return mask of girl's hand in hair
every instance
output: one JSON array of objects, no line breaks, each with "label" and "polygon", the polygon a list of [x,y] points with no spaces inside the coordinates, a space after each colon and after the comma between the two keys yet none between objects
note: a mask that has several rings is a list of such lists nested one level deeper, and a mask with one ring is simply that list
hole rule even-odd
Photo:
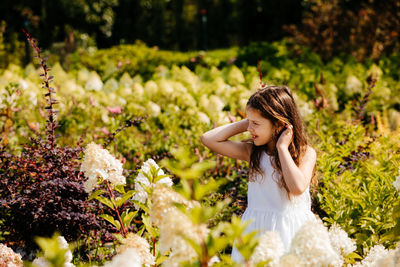
[{"label": "girl's hand in hair", "polygon": [[276,144],[277,149],[287,149],[292,141],[293,137],[293,126],[291,125],[285,125],[285,129],[286,128],[281,134]]}]

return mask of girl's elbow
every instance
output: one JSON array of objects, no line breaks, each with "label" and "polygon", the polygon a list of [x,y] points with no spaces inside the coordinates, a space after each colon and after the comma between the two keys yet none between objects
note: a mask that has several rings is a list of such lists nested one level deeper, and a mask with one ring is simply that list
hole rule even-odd
[{"label": "girl's elbow", "polygon": [[303,185],[299,185],[297,186],[296,186],[290,190],[290,193],[295,196],[297,196],[301,195],[306,191],[307,187],[308,186]]},{"label": "girl's elbow", "polygon": [[296,196],[302,195],[305,191],[305,188],[304,190],[300,188],[295,188],[297,189],[293,189],[289,192],[293,195]]},{"label": "girl's elbow", "polygon": [[208,147],[209,141],[205,135],[203,135],[205,134],[201,135],[200,139],[201,139],[202,144]]}]

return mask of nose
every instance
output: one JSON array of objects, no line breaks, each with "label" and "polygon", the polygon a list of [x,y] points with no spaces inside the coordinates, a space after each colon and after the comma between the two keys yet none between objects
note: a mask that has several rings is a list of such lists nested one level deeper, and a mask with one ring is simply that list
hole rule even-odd
[{"label": "nose", "polygon": [[249,130],[249,133],[252,129],[251,125],[250,124],[249,122],[247,129],[248,132]]}]

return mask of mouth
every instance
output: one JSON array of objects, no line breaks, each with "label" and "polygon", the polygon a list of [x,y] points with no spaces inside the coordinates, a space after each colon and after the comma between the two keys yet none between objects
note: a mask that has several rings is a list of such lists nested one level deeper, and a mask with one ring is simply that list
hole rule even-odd
[{"label": "mouth", "polygon": [[259,137],[256,135],[252,135],[252,139],[254,140]]}]

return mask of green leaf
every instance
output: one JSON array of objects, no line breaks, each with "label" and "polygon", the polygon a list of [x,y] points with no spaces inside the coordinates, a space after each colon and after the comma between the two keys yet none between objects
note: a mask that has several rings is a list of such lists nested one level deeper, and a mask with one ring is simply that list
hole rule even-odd
[{"label": "green leaf", "polygon": [[201,245],[197,244],[194,240],[191,239],[186,237],[187,236],[182,236],[185,241],[192,246],[192,247],[196,252],[199,258],[201,258],[203,253],[202,254],[202,249]]},{"label": "green leaf", "polygon": [[151,237],[156,238],[158,235],[155,229],[152,225],[151,221],[150,221],[149,217],[144,214],[142,214],[142,220],[145,226],[147,231],[151,236]]},{"label": "green leaf", "polygon": [[132,212],[127,212],[123,218],[121,218],[124,224],[127,228],[130,226],[132,220],[137,213],[137,211],[130,211]]},{"label": "green leaf", "polygon": [[115,204],[117,208],[121,207],[128,199],[132,197],[132,195],[137,191],[133,190],[131,190],[129,191],[122,196],[121,197],[117,197],[115,200]]},{"label": "green leaf", "polygon": [[145,211],[146,214],[149,214],[149,207],[137,200],[135,200],[131,199],[130,201],[136,204],[140,208],[144,211]]},{"label": "green leaf", "polygon": [[115,209],[114,204],[111,202],[112,201],[104,197],[99,196],[95,196],[97,197],[93,197],[97,200],[103,204],[114,210]]},{"label": "green leaf", "polygon": [[161,264],[167,259],[168,259],[168,256],[162,256],[158,258],[157,257],[156,264],[156,265],[160,265]]},{"label": "green leaf", "polygon": [[351,259],[358,259],[362,260],[363,258],[358,254],[354,252],[351,253],[346,256],[346,258]]},{"label": "green leaf", "polygon": [[116,220],[111,216],[107,214],[101,214],[99,217],[103,218],[109,222],[113,225],[119,230],[121,229],[121,225],[119,221]]},{"label": "green leaf", "polygon": [[106,192],[103,190],[98,190],[94,192],[93,192],[88,199],[88,201],[97,197]]},{"label": "green leaf", "polygon": [[114,190],[115,190],[120,193],[123,194],[125,194],[125,189],[123,184],[119,184],[121,185],[116,185],[114,186]]},{"label": "green leaf", "polygon": [[220,186],[228,182],[227,181],[226,179],[215,180],[211,178],[205,184],[201,184],[198,182],[197,181],[194,185],[194,192],[195,200],[199,200],[198,201],[202,200],[204,196],[211,193],[216,191]]}]

